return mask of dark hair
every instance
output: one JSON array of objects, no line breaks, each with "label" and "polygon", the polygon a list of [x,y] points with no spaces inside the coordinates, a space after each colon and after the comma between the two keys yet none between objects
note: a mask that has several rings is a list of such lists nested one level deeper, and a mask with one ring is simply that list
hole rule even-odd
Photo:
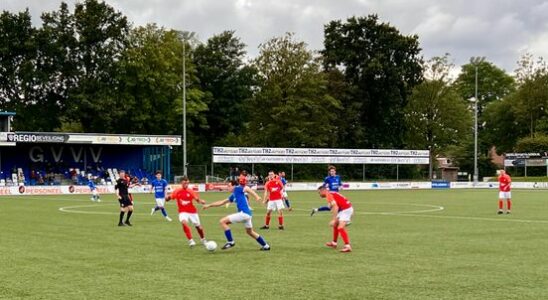
[{"label": "dark hair", "polygon": [[237,186],[238,184],[239,183],[235,180],[231,180],[230,183],[231,186]]},{"label": "dark hair", "polygon": [[181,182],[184,181],[189,181],[189,180],[188,176],[184,175],[186,176],[182,176],[180,180]]},{"label": "dark hair", "polygon": [[318,187],[318,190],[323,190],[327,188],[323,185],[322,185]]},{"label": "dark hair", "polygon": [[162,171],[158,170],[155,172],[155,175],[159,175],[158,174],[162,175]]}]

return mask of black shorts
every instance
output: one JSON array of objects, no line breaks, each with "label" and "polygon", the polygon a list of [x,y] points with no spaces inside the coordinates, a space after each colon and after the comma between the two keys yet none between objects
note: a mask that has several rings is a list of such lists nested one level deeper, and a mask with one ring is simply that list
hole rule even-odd
[{"label": "black shorts", "polygon": [[123,196],[121,197],[123,198],[119,199],[120,207],[124,208],[130,206],[134,205],[133,204],[129,197],[127,196]]}]

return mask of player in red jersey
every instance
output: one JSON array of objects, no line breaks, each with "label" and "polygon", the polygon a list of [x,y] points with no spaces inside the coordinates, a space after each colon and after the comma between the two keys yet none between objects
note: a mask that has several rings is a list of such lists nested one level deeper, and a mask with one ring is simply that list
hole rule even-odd
[{"label": "player in red jersey", "polygon": [[194,225],[201,239],[202,244],[205,244],[205,234],[196,208],[193,203],[193,200],[201,204],[205,204],[204,200],[200,199],[198,193],[189,188],[189,180],[187,176],[183,176],[181,180],[181,188],[177,188],[171,195],[166,198],[166,202],[174,198],[177,202],[179,215],[179,219],[182,224],[183,230],[188,240],[189,246],[192,247],[196,245],[195,241],[193,240],[191,230],[189,226],[189,221]]},{"label": "player in red jersey", "polygon": [[333,227],[333,241],[326,243],[326,246],[333,248],[337,247],[338,236],[340,235],[345,244],[341,251],[342,252],[351,252],[352,250],[347,232],[345,227],[351,220],[353,213],[353,208],[349,200],[338,192],[329,192],[327,188],[323,185],[318,188],[320,197],[325,198],[327,201],[332,213],[332,219],[329,225]]},{"label": "player in red jersey", "polygon": [[506,174],[505,170],[500,170],[498,179],[499,183],[499,208],[497,213],[499,214],[503,214],[503,208],[504,206],[503,203],[506,199],[507,207],[506,213],[509,214],[511,213],[511,204],[512,206],[511,197],[511,177],[507,174]]},{"label": "player in red jersey", "polygon": [[264,189],[265,189],[263,197],[263,204],[266,204],[268,201],[267,207],[267,211],[265,219],[265,225],[259,229],[269,229],[269,226],[271,218],[271,214],[273,210],[277,211],[279,224],[279,229],[284,231],[284,226],[283,211],[285,208],[283,201],[283,192],[284,188],[283,184],[278,176],[273,171],[269,171],[268,176],[268,181],[265,185]]}]

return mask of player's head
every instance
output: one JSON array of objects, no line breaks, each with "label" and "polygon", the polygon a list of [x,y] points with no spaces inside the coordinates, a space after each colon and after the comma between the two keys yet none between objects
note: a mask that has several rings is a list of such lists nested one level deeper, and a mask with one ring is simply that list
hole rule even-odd
[{"label": "player's head", "polygon": [[121,178],[125,178],[126,175],[125,170],[119,170],[118,174],[119,172],[119,177]]},{"label": "player's head", "polygon": [[235,180],[231,180],[229,183],[229,191],[232,192],[236,186],[238,186],[239,183]]},{"label": "player's head", "polygon": [[498,172],[500,176],[505,175],[505,173],[506,173],[504,169],[499,170]]},{"label": "player's head", "polygon": [[159,181],[162,177],[162,172],[159,170],[155,172],[155,176]]},{"label": "player's head", "polygon": [[245,186],[247,184],[247,180],[246,175],[245,177],[242,173],[238,179],[238,182],[236,182],[240,185]]},{"label": "player's head", "polygon": [[331,164],[328,168],[328,172],[330,176],[335,176],[336,174],[336,167],[332,165]]},{"label": "player's head", "polygon": [[318,192],[320,196],[320,197],[325,198],[327,194],[327,188],[323,185],[318,188]]},{"label": "player's head", "polygon": [[186,175],[182,177],[180,181],[181,184],[183,188],[187,188],[189,184],[189,179]]},{"label": "player's head", "polygon": [[270,180],[274,180],[276,177],[276,173],[272,170],[271,169],[268,173],[268,177]]},{"label": "player's head", "polygon": [[280,171],[279,174],[280,177],[285,177],[286,175],[284,171]]},{"label": "player's head", "polygon": [[247,176],[248,174],[246,170],[242,170],[240,174],[242,176]]}]

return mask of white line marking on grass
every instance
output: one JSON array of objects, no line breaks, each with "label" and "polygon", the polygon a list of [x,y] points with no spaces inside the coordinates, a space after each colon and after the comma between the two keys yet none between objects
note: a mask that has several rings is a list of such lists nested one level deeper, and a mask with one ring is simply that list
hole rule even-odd
[{"label": "white line marking on grass", "polygon": [[470,220],[485,221],[500,222],[504,222],[527,223],[535,223],[548,224],[548,220],[539,220],[517,219],[509,218],[505,215],[501,215],[501,216],[496,218],[476,217],[460,216],[438,215],[414,214],[407,214],[394,213],[390,214],[386,214],[384,215],[401,216],[423,217],[428,218],[444,218],[449,219]]},{"label": "white line marking on grass", "polygon": [[[355,211],[354,212],[355,215],[390,215],[397,214],[395,215],[404,214],[416,214],[433,212],[437,212],[441,211],[445,209],[443,206],[424,204],[404,203],[406,204],[398,203],[381,202],[375,203],[369,202],[365,205],[370,204],[395,205],[401,205],[399,206],[405,205],[407,206],[426,207],[430,209],[417,210],[401,211],[387,211],[381,212]],[[311,211],[304,209],[294,209],[292,210],[305,211]]]}]

